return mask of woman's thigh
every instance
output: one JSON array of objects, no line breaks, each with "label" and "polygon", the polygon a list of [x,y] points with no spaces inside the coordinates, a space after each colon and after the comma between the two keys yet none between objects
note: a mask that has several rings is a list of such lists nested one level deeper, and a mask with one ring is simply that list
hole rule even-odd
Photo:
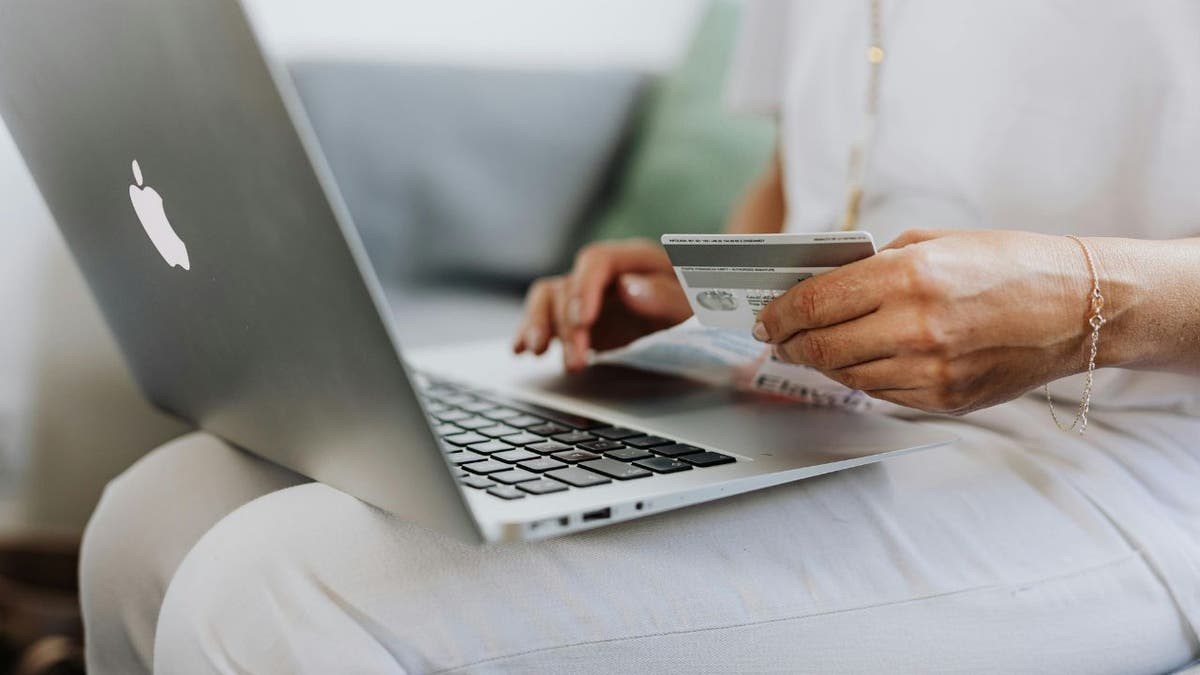
[{"label": "woman's thigh", "polygon": [[165,672],[625,671],[931,669],[1104,672],[1163,671],[1194,658],[1195,638],[1169,592],[1139,551],[1089,497],[1026,448],[995,433],[960,423],[960,444],[549,542],[473,548],[397,519],[320,484],[296,486],[253,501],[219,522],[190,552],[170,585],[159,623],[155,663]]},{"label": "woman's thigh", "polygon": [[204,433],[192,433],[164,445],[146,455],[107,486],[84,534],[81,565],[81,598],[86,626],[89,672],[133,673],[150,671],[154,635],[162,599],[179,563],[200,537],[225,516],[259,496],[306,481],[303,477],[240,451]]}]

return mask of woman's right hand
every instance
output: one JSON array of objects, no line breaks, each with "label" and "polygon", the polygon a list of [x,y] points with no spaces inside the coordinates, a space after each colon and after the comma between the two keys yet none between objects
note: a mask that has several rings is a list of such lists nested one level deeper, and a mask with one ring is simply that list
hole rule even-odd
[{"label": "woman's right hand", "polygon": [[692,313],[665,251],[658,245],[646,240],[636,239],[589,244],[580,251],[570,272],[562,276],[543,278],[534,283],[527,294],[525,314],[513,344],[514,353],[530,352],[542,355],[555,338],[562,342],[564,367],[570,372],[585,368],[589,351],[617,348],[645,335],[677,324],[689,318]]}]

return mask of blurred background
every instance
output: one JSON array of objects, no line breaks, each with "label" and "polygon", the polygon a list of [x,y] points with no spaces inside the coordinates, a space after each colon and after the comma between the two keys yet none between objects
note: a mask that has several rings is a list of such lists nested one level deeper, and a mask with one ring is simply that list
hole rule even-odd
[{"label": "blurred background", "polygon": [[[767,162],[774,141],[767,121],[733,115],[722,105],[722,86],[737,27],[739,4],[733,0],[510,0],[500,3],[483,0],[246,0],[267,52],[289,68],[337,181],[393,303],[400,336],[406,345],[510,334],[525,287],[535,277],[564,270],[577,246],[594,239],[719,230],[740,191]],[[14,602],[31,615],[15,640],[28,642],[69,618],[77,539],[106,482],[144,453],[187,430],[186,424],[157,413],[139,395],[7,131],[0,122],[0,605],[11,635]],[[56,587],[64,603],[53,611],[37,585]]]}]

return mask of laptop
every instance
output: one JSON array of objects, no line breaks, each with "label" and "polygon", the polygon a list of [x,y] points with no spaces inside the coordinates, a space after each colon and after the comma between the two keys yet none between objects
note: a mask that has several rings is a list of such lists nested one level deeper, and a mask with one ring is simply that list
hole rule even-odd
[{"label": "laptop", "polygon": [[474,542],[533,540],[593,528],[868,463],[953,440],[950,435],[887,418],[809,409],[672,379],[602,366],[568,379],[549,362],[516,361],[501,344],[444,347],[404,360],[393,328],[406,317],[392,315],[287,76],[265,58],[242,6],[235,0],[15,0],[0,7],[0,111],[142,391],[152,403],[228,441],[410,521]]}]

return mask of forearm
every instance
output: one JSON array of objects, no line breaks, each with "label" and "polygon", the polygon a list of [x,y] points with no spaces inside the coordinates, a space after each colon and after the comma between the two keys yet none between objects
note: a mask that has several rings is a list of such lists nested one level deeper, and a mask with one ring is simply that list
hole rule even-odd
[{"label": "forearm", "polygon": [[739,204],[730,217],[727,232],[733,234],[777,233],[783,230],[786,211],[781,161],[777,151],[766,170],[748,187]]},{"label": "forearm", "polygon": [[1196,374],[1200,375],[1200,238],[1160,241],[1097,237],[1085,239],[1095,253],[1101,290],[1106,300],[1104,312],[1108,321],[1102,329],[1098,365]]}]

